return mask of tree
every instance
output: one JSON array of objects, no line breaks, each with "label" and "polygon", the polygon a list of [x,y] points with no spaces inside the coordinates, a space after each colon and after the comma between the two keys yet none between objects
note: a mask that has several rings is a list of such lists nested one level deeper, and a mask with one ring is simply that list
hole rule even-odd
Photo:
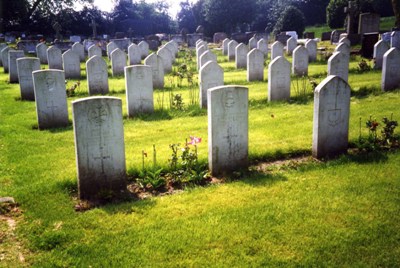
[{"label": "tree", "polygon": [[190,32],[194,32],[197,26],[196,24],[196,20],[194,15],[193,8],[188,1],[188,0],[184,1],[186,2],[180,2],[180,10],[177,15],[178,26],[180,30],[181,29],[186,28]]},{"label": "tree", "polygon": [[278,20],[274,28],[273,33],[277,34],[284,31],[296,31],[298,35],[298,36],[302,36],[303,33],[305,29],[305,21],[304,14],[297,8],[293,6],[287,6],[281,16]]},{"label": "tree", "polygon": [[298,0],[291,3],[296,7],[304,14],[305,20],[305,24],[308,25],[325,24],[326,22],[326,10],[329,3],[329,0]]},{"label": "tree", "polygon": [[252,30],[259,31],[264,31],[271,32],[273,29],[277,21],[286,7],[294,1],[291,0],[256,0],[256,8],[255,17],[252,23]]},{"label": "tree", "polygon": [[67,7],[72,7],[75,3],[79,3],[84,4],[93,3],[93,0],[59,0],[55,1],[51,0],[26,0],[28,8],[28,18],[32,16],[35,12],[39,12],[44,16],[51,14],[55,14]]},{"label": "tree", "polygon": [[395,17],[395,26],[396,28],[400,28],[400,0],[391,0],[393,10]]}]

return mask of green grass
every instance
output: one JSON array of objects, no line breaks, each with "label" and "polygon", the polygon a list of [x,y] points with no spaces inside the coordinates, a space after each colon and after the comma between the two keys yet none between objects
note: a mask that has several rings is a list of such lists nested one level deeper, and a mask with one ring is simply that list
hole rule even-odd
[{"label": "green grass", "polygon": [[[295,161],[269,167],[266,172],[257,172],[254,167],[243,178],[220,185],[192,188],[174,195],[108,205],[80,213],[74,211],[76,188],[76,167],[72,126],[61,129],[40,131],[34,128],[36,124],[35,103],[18,100],[19,85],[6,83],[7,76],[0,72],[0,196],[14,196],[24,213],[19,217],[16,233],[21,249],[7,237],[3,241],[6,248],[0,247],[0,258],[5,251],[5,260],[0,260],[0,267],[16,267],[25,265],[16,261],[15,254],[20,251],[24,253],[27,265],[38,267],[143,267],[212,266],[218,267],[289,266],[342,266],[393,267],[400,266],[400,176],[400,152],[363,155],[349,155],[327,162],[307,161],[304,165]],[[292,85],[292,99],[288,102],[267,103],[267,74],[264,82],[247,83],[244,70],[235,70],[233,65],[217,52],[221,65],[225,68],[225,84],[240,84],[249,87],[249,155],[251,162],[289,158],[296,155],[311,155],[313,100],[309,85],[304,96],[296,96],[302,89],[294,78]],[[198,149],[200,161],[207,162],[207,117],[206,111],[190,105],[190,90],[186,82],[178,89],[176,77],[166,76],[166,91],[156,90],[154,94],[156,106],[156,114],[124,120],[125,143],[127,168],[132,171],[141,170],[142,150],[150,152],[156,144],[158,164],[167,168],[170,154],[169,144],[182,143],[191,135],[204,138]],[[400,90],[380,93],[380,72],[374,71],[361,74],[356,71],[360,58],[352,58],[349,80],[352,90],[349,140],[356,142],[359,135],[359,117],[365,122],[371,115],[379,119],[394,112],[394,118],[399,120]],[[122,98],[123,114],[127,115],[123,78],[110,78],[111,95]],[[169,95],[182,94],[187,111],[169,110]],[[326,74],[326,63],[319,62],[310,65],[310,75],[320,82]],[[67,99],[71,119],[71,101],[87,96],[86,82],[82,80],[76,96]],[[0,221],[0,232],[6,232],[5,222]],[[161,99],[164,94],[164,110],[156,99]],[[152,161],[150,156],[145,163],[149,167]]]}]

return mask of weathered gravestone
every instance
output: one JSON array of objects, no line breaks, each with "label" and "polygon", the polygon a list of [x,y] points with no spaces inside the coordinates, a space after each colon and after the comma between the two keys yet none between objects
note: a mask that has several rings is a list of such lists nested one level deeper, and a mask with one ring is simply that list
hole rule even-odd
[{"label": "weathered gravestone", "polygon": [[199,66],[200,70],[206,63],[210,61],[217,62],[217,56],[209,50],[207,50],[200,56],[200,60],[198,61],[200,62]]},{"label": "weathered gravestone", "polygon": [[124,69],[126,66],[127,61],[127,57],[125,52],[118,48],[117,48],[113,51],[112,51],[110,55],[111,59],[111,64],[112,76],[124,75]]},{"label": "weathered gravestone", "polygon": [[250,51],[247,55],[247,80],[248,82],[255,81],[263,81],[264,77],[264,53],[259,50],[259,49],[255,48]]},{"label": "weathered gravestone", "polygon": [[151,113],[154,111],[153,90],[152,73],[152,69],[150,66],[140,65],[135,65],[131,66],[125,67],[126,99],[127,99],[127,112],[129,117],[142,113]]},{"label": "weathered gravestone", "polygon": [[76,35],[73,35],[69,37],[69,40],[74,43],[78,43],[76,42],[80,43],[81,41],[81,37]]},{"label": "weathered gravestone", "polygon": [[179,51],[179,46],[177,42],[176,44],[176,42],[172,40],[170,41],[166,44],[165,43],[165,47],[171,51],[172,53],[173,59],[175,62],[176,56],[177,56]]},{"label": "weathered gravestone", "polygon": [[342,37],[341,39],[340,37],[339,44],[344,43],[350,47],[351,47],[351,41],[346,37]]},{"label": "weathered gravestone", "polygon": [[281,33],[277,35],[276,36],[275,40],[279,42],[283,45],[286,45],[288,39],[292,37],[291,36],[286,34],[284,31],[283,33]]},{"label": "weathered gravestone", "polygon": [[118,48],[118,46],[113,42],[111,42],[107,44],[107,55],[110,60],[111,58],[111,54],[114,50]]},{"label": "weathered gravestone", "polygon": [[129,65],[136,65],[141,63],[142,55],[142,54],[141,50],[139,46],[133,43],[128,48],[128,61]]},{"label": "weathered gravestone", "polygon": [[117,47],[125,52],[127,52],[127,50],[129,46],[131,43],[131,41],[130,40],[126,38],[121,38],[123,39],[111,39],[110,42],[114,43]]},{"label": "weathered gravestone", "polygon": [[34,91],[34,87],[33,83],[32,72],[40,70],[40,61],[38,58],[24,57],[17,59],[18,76],[19,80],[21,97],[22,100],[35,100]]},{"label": "weathered gravestone", "polygon": [[307,76],[308,74],[308,68],[309,60],[308,51],[305,47],[300,45],[296,47],[293,52],[292,71],[293,74],[299,76]]},{"label": "weathered gravestone", "polygon": [[389,45],[390,45],[391,41],[391,36],[392,32],[386,32],[381,34],[381,39]]},{"label": "weathered gravestone", "polygon": [[344,53],[340,52],[334,52],[332,56],[329,58],[328,63],[328,75],[334,75],[338,76],[347,82],[348,81],[349,61],[349,56]]},{"label": "weathered gravestone", "polygon": [[382,91],[386,91],[391,90],[397,88],[399,88],[400,84],[400,68],[399,70],[400,62],[400,52],[397,48],[393,47],[386,52],[383,57],[382,74],[382,80],[381,85]]},{"label": "weathered gravestone", "polygon": [[383,40],[379,40],[374,46],[373,59],[374,57],[374,69],[378,69],[378,70],[382,69],[383,59],[384,54],[389,50],[389,45],[385,42]]},{"label": "weathered gravestone", "polygon": [[75,43],[69,42],[56,41],[55,43],[54,41],[54,46],[55,46],[61,50],[63,52],[64,52],[72,48],[72,45]]},{"label": "weathered gravestone", "polygon": [[170,73],[172,70],[172,62],[173,60],[172,56],[171,51],[166,48],[167,47],[162,47],[157,51],[157,55],[161,57],[163,63],[164,73]]},{"label": "weathered gravestone", "polygon": [[379,39],[379,33],[377,32],[375,33],[367,33],[363,35],[361,45],[361,56],[363,56],[365,58],[372,58],[373,56],[374,46]]},{"label": "weathered gravestone", "polygon": [[36,54],[36,47],[39,42],[35,40],[22,40],[17,43],[17,49],[20,50],[24,51],[24,53],[31,54]]},{"label": "weathered gravestone", "polygon": [[1,51],[1,56],[3,64],[3,69],[4,73],[8,73],[9,71],[9,65],[8,58],[8,54],[11,49],[8,46],[4,48]]},{"label": "weathered gravestone", "polygon": [[225,39],[227,38],[227,34],[223,32],[216,32],[218,33],[214,33],[213,37],[213,41],[215,44],[219,44],[220,43]]},{"label": "weathered gravestone", "polygon": [[258,39],[256,36],[253,36],[253,37],[249,39],[249,50],[251,50],[255,48],[257,48],[257,44],[259,40]]},{"label": "weathered gravestone", "polygon": [[307,39],[314,39],[315,37],[315,32],[304,32],[304,38]]},{"label": "weathered gravestone", "polygon": [[223,68],[213,61],[209,61],[203,66],[202,67],[199,72],[199,78],[200,96],[199,94],[200,106],[202,108],[207,108],[207,90],[214,87],[222,86],[224,83],[224,73]]},{"label": "weathered gravestone", "polygon": [[332,32],[323,32],[321,36],[321,41],[327,41],[331,39]]},{"label": "weathered gravestone", "polygon": [[230,61],[234,61],[235,59],[236,46],[238,46],[238,42],[237,42],[234,40],[233,40],[228,43],[228,60]]},{"label": "weathered gravestone", "polygon": [[203,53],[207,51],[207,50],[206,46],[203,45],[196,49],[196,54],[197,66],[197,70],[200,70],[200,57]]},{"label": "weathered gravestone", "polygon": [[149,46],[147,42],[145,41],[140,41],[138,45],[141,51],[141,57],[142,59],[146,58],[149,54]]},{"label": "weathered gravestone", "polygon": [[268,73],[268,101],[273,101],[288,100],[290,97],[290,87],[291,79],[290,81],[291,68],[291,64],[282,56],[278,56],[269,64]]},{"label": "weathered gravestone", "polygon": [[103,94],[108,94],[109,90],[108,77],[108,68],[107,64],[102,57],[98,56],[92,56],[86,63],[87,80],[88,86],[89,95]]},{"label": "weathered gravestone", "polygon": [[350,57],[351,47],[345,43],[339,43],[335,48],[334,52],[341,52],[346,55]]},{"label": "weathered gravestone", "polygon": [[25,56],[24,53],[24,51],[20,50],[10,50],[8,53],[9,74],[9,82],[12,83],[17,83],[19,82],[18,75],[17,63],[17,59],[22,58]]},{"label": "weathered gravestone", "polygon": [[3,43],[0,43],[0,67],[4,66],[3,65],[3,61],[2,59],[1,52],[2,50],[7,47],[7,45]]},{"label": "weathered gravestone", "polygon": [[85,60],[85,55],[84,46],[80,43],[77,42],[73,44],[71,50],[77,54],[79,58],[80,62],[84,62]]},{"label": "weathered gravestone", "polygon": [[63,65],[63,69],[65,73],[65,78],[68,79],[72,78],[73,79],[78,79],[81,77],[80,68],[80,60],[78,54],[77,54],[71,50],[68,50],[62,54]]},{"label": "weathered gravestone", "polygon": [[236,69],[245,68],[247,67],[247,55],[249,51],[247,46],[245,44],[241,43],[237,46],[236,45],[235,54],[235,63]]},{"label": "weathered gravestone", "polygon": [[268,40],[267,40],[263,38],[261,38],[257,43],[257,48],[262,52],[263,52],[265,58],[269,57],[268,56]]},{"label": "weathered gravestone", "polygon": [[89,59],[94,56],[97,56],[102,57],[102,51],[100,47],[96,45],[93,45],[89,47],[88,51],[88,55]]},{"label": "weathered gravestone", "polygon": [[390,47],[392,48],[394,47],[398,49],[400,49],[400,31],[393,31],[391,35],[390,43]]},{"label": "weathered gravestone", "polygon": [[144,61],[144,65],[149,65],[152,69],[152,73],[153,87],[156,88],[160,89],[164,88],[164,69],[162,59],[161,57],[154,53],[151,53],[150,55],[146,57]]},{"label": "weathered gravestone", "polygon": [[278,41],[276,41],[272,44],[271,49],[271,60],[272,60],[280,56],[284,56],[284,47],[282,43]]},{"label": "weathered gravestone", "polygon": [[33,74],[34,89],[35,93],[36,108],[39,130],[51,128],[64,127],[69,124],[68,117],[68,112],[66,91],[64,71],[58,70],[42,70],[38,71],[34,71]]},{"label": "weathered gravestone", "polygon": [[292,54],[294,50],[297,46],[297,39],[296,39],[293,37],[292,37],[287,40],[286,48],[286,52],[288,55],[292,55]]},{"label": "weathered gravestone", "polygon": [[313,157],[320,159],[322,158],[335,156],[346,152],[348,147],[349,116],[350,110],[350,94],[351,90],[347,82],[342,79],[338,76],[329,76],[319,84],[314,93],[314,109],[313,130],[312,151]]},{"label": "weathered gravestone", "polygon": [[49,69],[54,69],[63,70],[63,64],[62,55],[62,51],[58,48],[56,46],[52,46],[47,49],[47,59],[48,61]]},{"label": "weathered gravestone", "polygon": [[380,19],[380,15],[379,14],[371,13],[363,13],[359,15],[359,18],[358,33],[362,35],[366,33],[379,32]]},{"label": "weathered gravestone", "polygon": [[222,43],[222,47],[223,55],[228,55],[228,44],[231,40],[229,38],[225,38]]},{"label": "weathered gravestone", "polygon": [[339,42],[340,38],[340,35],[346,32],[342,30],[334,30],[333,32],[332,30],[331,37],[331,44],[335,44]]},{"label": "weathered gravestone", "polygon": [[89,97],[72,102],[74,132],[79,196],[81,199],[94,200],[101,198],[102,194],[112,192],[113,196],[117,195],[126,190],[126,170],[124,140],[123,122],[122,117],[122,102],[120,98],[106,97]]},{"label": "weathered gravestone", "polygon": [[317,57],[317,44],[312,38],[305,43],[305,47],[308,51],[309,57],[309,61],[311,62],[316,61]]},{"label": "weathered gravestone", "polygon": [[43,43],[39,43],[36,47],[36,54],[39,59],[41,64],[48,64],[47,54],[47,50],[48,48],[46,44],[42,42]]},{"label": "weathered gravestone", "polygon": [[248,88],[237,86],[223,86],[213,88],[208,90],[208,143],[208,155],[209,169],[213,176],[225,174],[241,168],[246,168],[248,164]]},{"label": "weathered gravestone", "polygon": [[187,34],[187,38],[188,46],[191,47],[195,47],[196,41],[203,38],[203,34],[195,33],[197,34]]}]

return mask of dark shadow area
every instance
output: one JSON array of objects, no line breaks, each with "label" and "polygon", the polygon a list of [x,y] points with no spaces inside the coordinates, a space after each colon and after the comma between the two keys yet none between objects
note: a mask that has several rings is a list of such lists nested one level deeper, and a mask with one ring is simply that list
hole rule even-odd
[{"label": "dark shadow area", "polygon": [[270,186],[280,182],[284,182],[288,180],[287,177],[280,173],[266,173],[259,171],[253,170],[245,173],[243,179],[240,179],[243,183],[256,187]]},{"label": "dark shadow area", "polygon": [[47,131],[51,133],[60,133],[70,131],[73,129],[73,125],[71,120],[69,120],[68,125],[64,127],[52,128],[43,129],[39,129],[38,123],[33,124],[31,127],[32,130]]},{"label": "dark shadow area", "polygon": [[171,114],[170,114],[168,110],[156,110],[152,113],[140,113],[135,115],[131,117],[129,117],[126,115],[124,115],[124,119],[131,120],[151,121],[167,121],[172,119],[173,118]]},{"label": "dark shadow area", "polygon": [[357,90],[351,90],[351,97],[354,97],[358,99],[362,99],[370,96],[371,95],[377,96],[378,95],[382,94],[382,92],[380,88],[374,86],[368,87],[370,86],[365,86],[361,87]]}]

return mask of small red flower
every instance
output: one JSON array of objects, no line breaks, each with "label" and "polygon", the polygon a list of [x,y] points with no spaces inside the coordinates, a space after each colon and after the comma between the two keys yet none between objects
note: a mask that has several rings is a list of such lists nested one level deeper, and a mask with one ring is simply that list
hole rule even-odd
[{"label": "small red flower", "polygon": [[201,137],[190,136],[190,142],[187,143],[187,145],[195,145],[199,143],[201,143],[202,140]]}]

